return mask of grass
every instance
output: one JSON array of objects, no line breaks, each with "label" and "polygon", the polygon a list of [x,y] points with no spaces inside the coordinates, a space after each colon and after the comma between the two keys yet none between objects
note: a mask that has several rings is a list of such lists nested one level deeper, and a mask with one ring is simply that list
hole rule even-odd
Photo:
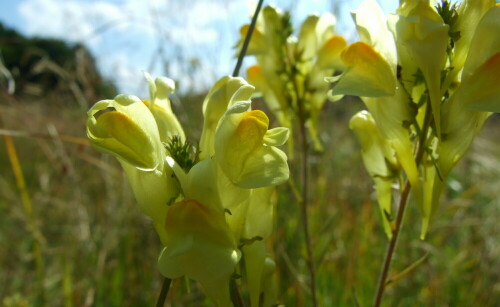
[{"label": "grass", "polygon": [[[33,206],[34,223],[41,236],[36,239],[40,242],[44,271],[42,287],[37,284],[37,271],[33,246],[35,238],[25,211],[3,140],[0,144],[0,284],[0,306],[153,306],[160,291],[161,279],[155,265],[160,246],[150,222],[140,214],[125,178],[115,160],[73,140],[68,141],[65,135],[85,139],[85,111],[71,103],[64,104],[42,99],[19,100],[3,95],[0,100],[0,116],[3,122],[3,129],[26,132],[37,136],[12,136],[26,183],[26,189]],[[427,258],[413,271],[387,288],[383,306],[500,306],[500,198],[499,117],[490,119],[468,154],[452,174],[447,191],[433,221],[426,241],[419,240],[420,216],[412,201],[408,208],[390,276],[402,271],[427,253]],[[324,153],[312,153],[310,159],[310,224],[317,274],[318,301],[320,306],[370,306],[387,242],[376,205],[371,181],[362,164],[358,145],[347,127],[348,117],[363,107],[357,100],[327,105],[321,119],[321,136],[325,149]],[[308,306],[307,267],[300,223],[299,205],[289,185],[282,185],[279,189],[276,229],[270,243],[277,263],[280,301],[287,306]],[[172,306],[211,306],[194,283],[182,279],[174,281],[168,298]],[[180,119],[189,127],[188,136],[199,135],[195,123],[200,123],[202,98],[194,97],[184,101]],[[299,165],[290,160],[290,166],[295,178],[299,178]]]}]

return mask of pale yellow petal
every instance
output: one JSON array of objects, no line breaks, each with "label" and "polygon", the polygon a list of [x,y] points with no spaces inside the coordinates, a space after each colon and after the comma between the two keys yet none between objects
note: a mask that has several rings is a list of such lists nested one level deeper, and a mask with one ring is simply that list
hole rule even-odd
[{"label": "pale yellow petal", "polygon": [[472,39],[476,30],[477,25],[487,11],[495,5],[495,0],[463,0],[457,11],[458,15],[453,31],[459,31],[460,38],[455,42],[453,62],[452,64],[458,72],[463,68],[469,49],[472,45],[471,44]]},{"label": "pale yellow petal", "polygon": [[165,156],[165,152],[161,143],[159,135],[158,128],[152,115],[146,106],[136,96],[119,95],[113,100],[104,100],[97,103],[88,111],[87,128],[87,134],[93,146],[99,150],[113,155],[140,169],[152,171],[159,165]]},{"label": "pale yellow petal", "polygon": [[242,247],[243,255],[245,262],[245,268],[248,286],[250,297],[250,307],[257,307],[261,306],[260,303],[261,294],[263,290],[261,282],[265,264],[266,254],[264,243],[261,241],[256,241],[249,245]]},{"label": "pale yellow petal", "polygon": [[392,187],[396,169],[395,152],[391,147],[389,142],[383,138],[371,114],[366,111],[360,111],[352,117],[349,123],[349,127],[355,134],[362,148],[362,156],[365,167],[375,183],[378,204],[380,209],[384,227],[386,233],[389,238],[392,236],[391,221],[387,218],[390,218],[392,213]]},{"label": "pale yellow petal", "polygon": [[225,112],[229,108],[238,101],[249,101],[254,89],[254,87],[248,84],[243,78],[226,76],[216,82],[206,97],[203,103],[203,112],[204,118],[203,129],[200,141],[200,158],[203,159],[210,157],[214,154],[214,143],[215,131],[220,119]]},{"label": "pale yellow petal", "polygon": [[224,212],[204,205],[194,200],[187,200],[172,205],[167,213],[166,222],[166,228],[168,236],[167,246],[160,255],[158,262],[158,268],[163,275],[169,278],[177,278],[184,275],[201,283],[207,294],[215,299],[219,306],[231,306],[229,294],[229,281],[240,258],[240,254],[224,218]]},{"label": "pale yellow petal", "polygon": [[500,7],[496,6],[487,11],[478,24],[474,33],[463,69],[462,78],[463,82],[467,79],[482,65],[495,54],[500,53]]},{"label": "pale yellow petal", "polygon": [[346,67],[346,70],[338,82],[330,93],[330,95],[349,95],[369,97],[374,97],[389,96],[394,94],[396,89],[396,76],[393,74],[392,69],[388,62],[377,52],[373,48],[367,44],[362,42],[356,42],[347,47],[342,53],[341,57]]},{"label": "pale yellow petal", "polygon": [[388,29],[386,17],[382,10],[375,0],[364,0],[358,9],[352,12],[353,18],[356,24],[357,31],[361,41],[373,47],[387,62],[390,65],[393,75],[396,75],[396,68],[397,62],[396,47],[393,35]]},{"label": "pale yellow petal", "polygon": [[264,144],[268,145],[269,146],[283,146],[288,139],[290,134],[289,129],[284,127],[279,127],[268,130],[265,134],[263,140]]},{"label": "pale yellow petal", "polygon": [[320,69],[324,69],[328,68],[336,70],[341,70],[346,69],[341,59],[341,53],[347,45],[346,40],[341,36],[336,35],[327,40],[326,42],[317,53],[317,59],[316,64]]},{"label": "pale yellow petal", "polygon": [[479,67],[476,70],[470,77],[464,80],[459,93],[463,97],[461,97],[468,108],[480,111],[500,113],[500,52],[498,52]]},{"label": "pale yellow petal", "polygon": [[215,154],[218,162],[221,168],[231,181],[238,186],[245,188],[255,188],[279,184],[288,179],[288,167],[286,161],[286,155],[280,150],[272,146],[264,145],[264,138],[268,129],[269,120],[265,114],[259,110],[249,111],[250,103],[245,103],[241,102],[233,106],[225,115],[217,128],[215,139]]}]

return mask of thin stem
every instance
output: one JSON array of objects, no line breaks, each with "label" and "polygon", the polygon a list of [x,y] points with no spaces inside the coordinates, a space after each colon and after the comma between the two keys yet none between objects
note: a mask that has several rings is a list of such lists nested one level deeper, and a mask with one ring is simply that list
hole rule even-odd
[{"label": "thin stem", "polygon": [[235,67],[232,75],[233,77],[237,77],[239,75],[239,71],[242,65],[243,59],[246,54],[251,37],[255,27],[258,15],[263,4],[263,0],[259,0],[258,4],[255,11],[250,25],[243,44],[242,48],[238,57],[237,63]]},{"label": "thin stem", "polygon": [[170,287],[171,283],[172,280],[168,278],[165,277],[163,280],[162,286],[156,305],[156,307],[163,307],[165,303]]},{"label": "thin stem", "polygon": [[238,307],[245,307],[245,305],[242,298],[237,284],[234,278],[231,278],[230,285],[230,295],[233,306]]},{"label": "thin stem", "polygon": [[[387,248],[381,272],[379,278],[376,295],[373,306],[380,307],[386,284],[388,273],[391,265],[404,216],[408,201],[410,190],[411,192],[411,183],[407,180],[400,199],[395,224],[391,239]],[[415,158],[417,166],[419,165],[422,160],[425,150],[426,142],[432,116],[430,104],[429,106],[429,102],[426,106],[426,111],[423,128],[419,139],[417,152]]]},{"label": "thin stem", "polygon": [[306,120],[306,116],[304,108],[304,101],[301,96],[295,79],[293,82],[297,98],[298,115],[300,130],[299,128],[300,134],[302,162],[302,166],[301,170],[302,174],[302,198],[301,205],[302,225],[305,239],[307,258],[306,260],[308,268],[310,281],[310,289],[312,298],[312,302],[314,307],[318,306],[316,290],[316,273],[313,255],[309,225],[308,208],[309,186],[309,166],[308,168],[309,160],[309,145],[307,141]]},{"label": "thin stem", "polygon": [[395,223],[395,229],[393,230],[393,234],[386,251],[386,253],[381,273],[379,278],[376,295],[374,303],[376,307],[380,306],[385,288],[387,276],[394,253],[397,241],[400,231],[401,225],[406,207],[409,194],[411,189],[411,185],[408,180],[406,183],[400,199],[399,206]]}]

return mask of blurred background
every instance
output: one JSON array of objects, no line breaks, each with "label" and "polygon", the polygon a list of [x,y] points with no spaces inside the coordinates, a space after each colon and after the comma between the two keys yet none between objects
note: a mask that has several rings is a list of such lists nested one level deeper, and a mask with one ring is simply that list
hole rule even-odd
[{"label": "blurred background", "polygon": [[[149,221],[140,214],[121,169],[115,160],[90,148],[85,136],[86,111],[95,102],[121,93],[134,94],[146,99],[147,90],[142,71],[168,76],[177,82],[178,90],[173,99],[174,109],[193,144],[199,139],[201,128],[201,104],[207,91],[218,78],[231,73],[236,62],[234,46],[239,38],[239,27],[249,22],[256,2],[227,0],[151,0],[87,0],[7,0],[0,3],[0,120],[0,306],[150,306],[155,303],[162,282],[155,266],[160,245]],[[450,177],[447,192],[432,224],[426,241],[419,241],[420,217],[413,205],[408,211],[393,267],[396,274],[425,256],[417,268],[387,289],[386,306],[500,306],[500,171],[499,116],[491,117],[469,152]],[[382,229],[371,181],[362,164],[358,145],[348,129],[348,118],[363,107],[359,101],[349,98],[335,104],[327,103],[321,119],[321,138],[326,151],[313,154],[310,167],[314,179],[311,183],[311,224],[321,306],[368,306],[372,299],[387,240]],[[289,306],[307,306],[305,250],[300,229],[299,206],[290,186],[284,185],[279,188],[276,230],[271,245],[278,267],[280,302]],[[361,0],[328,0],[274,1],[281,9],[290,11],[296,29],[308,14],[328,11],[337,15],[337,33],[354,42],[356,35],[349,14]],[[174,281],[169,300],[172,306],[211,306],[194,283]],[[394,12],[398,1],[378,1],[386,12]],[[292,173],[299,174],[299,161],[291,160]],[[265,109],[265,105],[257,99],[254,107]],[[252,58],[246,58],[244,66],[252,65]]]}]

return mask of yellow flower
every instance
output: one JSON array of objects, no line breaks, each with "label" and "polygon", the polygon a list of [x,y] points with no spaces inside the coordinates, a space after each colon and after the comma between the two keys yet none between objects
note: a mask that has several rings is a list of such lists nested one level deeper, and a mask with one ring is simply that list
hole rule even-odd
[{"label": "yellow flower", "polygon": [[351,118],[349,125],[350,129],[354,132],[361,146],[362,152],[362,156],[365,167],[375,183],[375,187],[377,195],[378,202],[381,212],[384,228],[388,237],[392,237],[391,219],[389,219],[392,215],[392,188],[393,182],[398,166],[394,149],[390,145],[388,141],[382,136],[373,118],[369,112],[365,111],[360,111]]},{"label": "yellow flower", "polygon": [[275,147],[284,144],[288,138],[288,129],[280,127],[268,130],[269,119],[261,110],[250,110],[250,102],[241,101],[232,106],[221,119],[217,128],[215,138],[215,155],[219,165],[228,178],[236,185],[245,188],[256,188],[280,184],[288,179],[289,173],[286,154]]},{"label": "yellow flower", "polygon": [[[250,99],[254,88],[241,78],[224,77],[217,82],[207,96],[203,105],[204,123],[200,146],[201,154],[193,159],[186,144],[184,132],[172,110],[168,96],[176,87],[171,79],[162,77],[153,79],[147,74],[151,100],[143,102],[134,96],[119,95],[115,99],[97,102],[88,112],[87,133],[92,143],[97,149],[117,157],[125,171],[141,209],[153,219],[154,225],[165,247],[159,257],[158,264],[161,273],[170,278],[177,278],[184,275],[200,282],[209,296],[213,297],[219,306],[230,306],[229,291],[229,281],[240,259],[238,245],[243,242],[253,250],[255,246],[263,247],[263,242],[252,244],[254,238],[264,239],[270,235],[274,210],[274,203],[271,198],[274,186],[287,180],[289,174],[286,155],[276,147],[284,144],[288,138],[288,128],[268,129],[269,120],[262,111],[250,110]],[[261,269],[251,273],[252,284],[251,289],[253,304],[259,304],[262,276],[267,274],[265,256],[253,256],[249,252],[246,259]],[[268,293],[266,302],[274,301]]]},{"label": "yellow flower", "polygon": [[370,46],[363,42],[356,42],[345,48],[341,54],[341,58],[346,68],[344,73],[339,77],[331,77],[326,79],[331,82],[339,80],[330,93],[330,97],[341,95],[353,95],[365,97],[380,97],[394,95],[396,87],[396,77],[389,63],[383,58],[381,54],[376,51]]},{"label": "yellow flower", "polygon": [[254,89],[254,87],[248,84],[243,78],[226,76],[218,80],[209,92],[204,100],[203,105],[204,124],[200,142],[200,158],[203,159],[214,155],[214,143],[215,131],[220,119],[230,106],[239,101],[249,101]]},{"label": "yellow flower", "polygon": [[446,175],[463,156],[482,127],[484,122],[490,114],[484,111],[495,112],[500,112],[500,77],[499,73],[500,69],[500,7],[494,6],[488,10],[478,24],[470,45],[461,75],[461,82],[457,89],[443,105],[443,141],[439,151],[440,170]]},{"label": "yellow flower", "polygon": [[411,184],[419,207],[423,207],[423,200],[421,183],[417,166],[414,159],[413,148],[408,127],[412,119],[412,113],[410,109],[410,98],[397,79],[397,62],[396,45],[394,37],[388,28],[386,19],[382,11],[376,2],[372,0],[362,2],[359,9],[353,12],[353,16],[357,24],[357,30],[362,41],[351,44],[343,51],[341,57],[346,67],[344,73],[339,76],[325,79],[331,82],[337,82],[329,95],[330,97],[338,95],[357,95],[362,99],[376,124],[381,135],[395,151],[398,162],[404,170]]},{"label": "yellow flower", "polygon": [[226,222],[225,213],[220,196],[214,162],[209,158],[199,162],[186,174],[182,168],[169,156],[167,161],[174,171],[180,183],[185,199],[169,207],[166,219],[166,230],[167,234],[166,245],[159,258],[158,265],[160,272],[168,278],[177,278],[185,275],[201,283],[207,294],[215,299],[219,306],[231,306],[229,296],[229,281],[240,258],[240,253],[237,247],[234,235]]},{"label": "yellow flower", "polygon": [[[250,41],[249,54],[256,56],[258,64],[250,68],[247,72],[249,82],[256,86],[256,90],[262,94],[265,102],[281,124],[292,131],[292,120],[297,116],[298,104],[302,105],[305,116],[305,124],[317,151],[322,149],[317,129],[317,124],[325,99],[325,95],[329,89],[329,85],[323,79],[333,75],[338,69],[342,69],[344,65],[340,59],[340,53],[346,45],[345,39],[334,34],[336,20],[333,15],[326,13],[320,16],[314,15],[308,16],[301,27],[298,38],[292,36],[292,27],[289,20],[289,16],[272,7],[267,6],[258,20],[255,34]],[[293,153],[293,140],[289,140],[289,152]],[[246,34],[247,28],[243,27],[242,34]]]},{"label": "yellow flower", "polygon": [[234,240],[224,219],[224,211],[218,211],[195,200],[184,200],[171,206],[167,215],[166,222],[167,237],[166,246],[160,255],[158,265],[160,272],[169,278],[178,278],[184,275],[201,283],[207,294],[216,300],[219,306],[231,306],[229,291],[229,281],[240,258],[240,254],[236,247]]},{"label": "yellow flower", "polygon": [[151,171],[157,168],[162,162],[162,147],[157,126],[152,115],[145,105],[136,96],[120,95],[113,100],[104,100],[97,103],[88,111],[87,130],[87,134],[93,146],[101,151],[114,155],[117,158],[145,171]]},{"label": "yellow flower", "polygon": [[97,103],[88,111],[87,134],[93,147],[103,152],[108,153],[116,157],[124,169],[137,201],[145,214],[152,218],[155,227],[161,239],[165,240],[164,222],[168,203],[175,200],[179,192],[178,184],[172,176],[172,171],[165,162],[166,152],[164,147],[160,140],[160,134],[153,116],[150,111],[140,99],[134,96],[120,95],[113,100],[104,100]]}]

